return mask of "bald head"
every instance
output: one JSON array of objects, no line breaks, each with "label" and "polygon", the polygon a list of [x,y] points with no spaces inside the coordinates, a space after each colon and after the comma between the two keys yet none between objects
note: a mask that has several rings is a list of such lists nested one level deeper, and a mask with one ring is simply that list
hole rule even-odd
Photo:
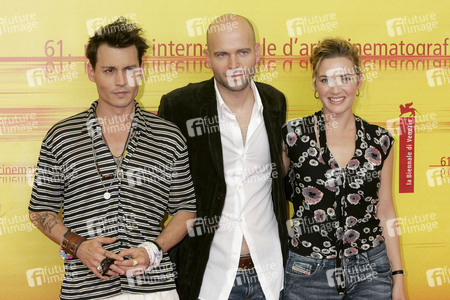
[{"label": "bald head", "polygon": [[227,14],[220,16],[213,20],[208,27],[207,34],[207,43],[208,49],[214,41],[214,37],[219,34],[224,34],[229,33],[235,31],[248,35],[251,40],[253,45],[255,45],[256,41],[254,29],[250,21],[246,18],[242,16],[233,14]]},{"label": "bald head", "polygon": [[214,75],[219,91],[224,92],[239,93],[245,90],[251,89],[250,84],[252,78],[255,72],[255,65],[259,63],[261,46],[256,43],[254,31],[253,27],[247,19],[241,16],[228,14],[217,18],[210,24],[207,34],[207,49],[203,50],[208,65],[213,71]]}]

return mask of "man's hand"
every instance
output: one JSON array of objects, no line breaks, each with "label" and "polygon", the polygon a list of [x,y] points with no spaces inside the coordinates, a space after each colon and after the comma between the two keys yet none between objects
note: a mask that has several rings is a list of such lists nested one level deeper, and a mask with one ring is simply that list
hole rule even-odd
[{"label": "man's hand", "polygon": [[136,276],[143,274],[150,264],[150,259],[148,254],[145,248],[140,247],[138,248],[131,248],[123,250],[118,254],[121,258],[130,257],[132,258],[128,259],[116,260],[113,264],[126,274],[127,277],[131,277]]},{"label": "man's hand", "polygon": [[[76,254],[82,263],[87,267],[99,278],[103,280],[109,280],[110,277],[101,274],[101,261],[107,257],[114,259],[118,262],[123,261],[123,257],[114,253],[110,251],[105,250],[102,246],[104,244],[110,244],[116,241],[116,237],[112,238],[100,237],[84,241],[79,247]],[[118,267],[112,264],[109,270],[106,274],[111,276],[115,276],[124,275],[125,271]]]}]

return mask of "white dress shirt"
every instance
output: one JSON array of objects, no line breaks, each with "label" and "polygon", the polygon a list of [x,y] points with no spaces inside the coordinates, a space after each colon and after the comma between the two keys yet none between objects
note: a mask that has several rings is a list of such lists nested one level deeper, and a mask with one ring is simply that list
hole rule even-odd
[{"label": "white dress shirt", "polygon": [[283,262],[277,223],[274,212],[271,193],[272,173],[272,165],[268,138],[263,117],[263,106],[256,86],[252,80],[251,86],[255,100],[250,121],[248,127],[245,145],[243,141],[241,131],[235,116],[223,100],[218,90],[216,81],[215,85],[223,155],[224,169],[226,184],[226,198],[219,225],[212,242],[209,258],[204,275],[199,298],[206,300],[215,300],[228,299],[236,276],[240,256],[243,237],[245,237],[263,291],[267,299],[279,299],[279,294],[283,285]]}]

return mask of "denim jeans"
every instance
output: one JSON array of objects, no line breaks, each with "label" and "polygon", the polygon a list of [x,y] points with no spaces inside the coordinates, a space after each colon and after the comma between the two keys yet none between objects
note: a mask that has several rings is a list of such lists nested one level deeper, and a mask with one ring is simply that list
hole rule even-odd
[{"label": "denim jeans", "polygon": [[249,270],[243,271],[238,271],[235,279],[234,284],[229,297],[229,300],[241,300],[245,299],[254,300],[261,300],[266,299],[263,292],[255,269],[254,268]]},{"label": "denim jeans", "polygon": [[384,243],[375,248],[348,258],[344,258],[344,272],[346,287],[346,295],[339,295],[336,288],[335,269],[335,259],[315,259],[303,256],[290,251],[285,272],[284,299],[295,300],[300,299],[317,300],[322,299],[326,300],[339,299],[359,299],[382,300],[390,300],[392,293],[392,280],[391,269]]}]

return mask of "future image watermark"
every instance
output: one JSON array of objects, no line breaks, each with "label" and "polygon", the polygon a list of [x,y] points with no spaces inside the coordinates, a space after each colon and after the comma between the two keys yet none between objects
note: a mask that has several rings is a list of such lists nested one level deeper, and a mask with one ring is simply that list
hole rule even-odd
[{"label": "future image watermark", "polygon": [[426,273],[427,281],[429,286],[431,287],[435,287],[442,286],[445,284],[450,284],[450,272],[448,266],[443,266],[445,267],[440,267],[432,269],[427,270]]},{"label": "future image watermark", "polygon": [[90,137],[99,136],[101,137],[105,132],[105,134],[116,133],[126,131],[130,131],[130,127],[137,126],[132,123],[135,115],[133,112],[129,115],[124,115],[116,116],[118,115],[93,118],[86,121],[86,126],[88,133]]},{"label": "future image watermark", "polygon": [[137,286],[141,286],[145,284],[153,284],[168,281],[172,281],[179,276],[176,270],[176,265],[173,263],[165,263],[157,267],[146,273],[142,268],[134,268],[127,271],[126,274],[128,282],[128,285],[133,287]]},{"label": "future image watermark", "polygon": [[37,228],[30,222],[28,213],[25,213],[27,214],[0,217],[0,235],[12,234],[20,232],[30,232],[34,229]]},{"label": "future image watermark", "polygon": [[320,233],[321,235],[325,237],[331,232],[339,226],[339,222],[336,219],[334,208],[330,208],[326,211],[321,209],[316,210],[314,217],[300,217],[291,219],[286,222],[288,233],[290,237],[296,236],[298,237],[304,234]]},{"label": "future image watermark", "polygon": [[49,84],[63,82],[70,82],[74,79],[78,78],[78,71],[76,71],[76,63],[71,63],[61,67],[56,65],[50,68],[46,67],[36,68],[27,70],[26,73],[27,80],[29,87],[41,86],[45,84]]},{"label": "future image watermark", "polygon": [[[96,34],[101,35],[102,33],[102,28],[104,29],[105,26],[116,21],[119,17],[120,16],[113,16],[111,17],[105,16],[101,17],[99,17],[87,20],[86,23],[88,34],[91,37],[95,35]],[[126,31],[130,32],[133,25],[132,24],[128,24],[122,27],[118,26],[111,26],[106,29],[112,32]],[[128,19],[128,20],[132,20],[136,18],[136,14],[134,13],[129,13],[131,14],[127,14],[121,15],[124,17]]]},{"label": "future image watermark", "polygon": [[329,286],[332,287],[344,284],[340,281],[346,279],[346,285],[351,285],[360,282],[377,279],[378,274],[375,270],[376,264],[374,263],[365,263],[361,264],[350,265],[344,268],[331,269],[326,271],[327,281]]},{"label": "future image watermark", "polygon": [[36,116],[36,113],[27,113],[25,114],[17,114],[12,116],[4,117],[0,117],[0,135],[14,135],[24,133],[28,133],[37,128],[38,124]]},{"label": "future image watermark", "polygon": [[38,28],[38,23],[36,19],[37,13],[28,13],[26,14],[0,17],[0,35],[6,34],[10,34],[22,32],[30,32]]},{"label": "future image watermark", "polygon": [[275,65],[271,65],[256,65],[251,68],[245,67],[243,68],[241,67],[227,70],[226,73],[227,81],[228,85],[232,88],[237,87],[242,87],[248,84],[253,80],[263,82],[270,82],[274,79],[278,78],[278,72]]},{"label": "future image watermark", "polygon": [[410,217],[406,216],[387,220],[386,224],[388,235],[392,237],[399,236],[405,234],[409,234],[423,232],[430,232],[438,227],[437,217],[436,213],[429,213],[422,215],[415,215]]},{"label": "future image watermark", "polygon": [[137,230],[137,226],[135,217],[134,213],[124,213],[123,215],[115,216],[98,217],[98,218],[91,219],[86,222],[86,226],[88,234],[88,236],[92,238],[102,236],[115,236],[120,233],[131,232]]},{"label": "future image watermark", "polygon": [[345,85],[350,84],[357,83],[361,80],[362,81],[369,81],[369,82],[378,77],[378,73],[376,69],[375,63],[371,65],[359,67],[355,65],[351,68],[345,67],[333,68],[326,71],[326,77],[328,86],[332,87]]},{"label": "future image watermark", "polygon": [[[403,111],[404,114],[408,113],[413,114],[411,117],[414,117],[414,133],[428,133],[437,128],[438,128],[437,114],[435,113],[420,114],[416,115],[414,111],[413,112],[411,108],[407,111]],[[408,130],[409,126],[408,122],[404,122],[401,117],[397,117],[399,118],[390,119],[386,121],[386,129],[393,135],[397,135],[399,136],[403,134],[408,134]]]},{"label": "future image watermark", "polygon": [[437,17],[436,13],[430,13],[422,15],[407,16],[390,19],[386,21],[387,31],[389,36],[392,37],[399,36],[407,34],[421,33],[426,32],[430,32],[438,27]]},{"label": "future image watermark", "polygon": [[26,276],[29,287],[34,287],[41,286],[45,284],[59,283],[63,281],[65,277],[65,270],[63,265],[55,265],[51,267],[47,266],[30,269],[26,271]]},{"label": "future image watermark", "polygon": [[450,174],[445,174],[445,168],[433,168],[431,169],[426,171],[427,182],[430,187],[434,187],[441,186],[445,184],[449,184],[450,182]]},{"label": "future image watermark", "polygon": [[332,31],[338,27],[338,23],[335,13],[330,13],[326,14],[310,16],[306,16],[287,20],[286,23],[288,34],[291,37],[307,34],[328,33]]},{"label": "future image watermark", "polygon": [[46,167],[40,166],[36,168],[35,178],[33,182],[29,181],[29,185],[35,184],[38,186],[45,184],[61,184],[64,182],[68,183],[72,181],[78,174],[77,166],[74,162],[69,165],[65,165],[50,167]]},{"label": "future image watermark", "polygon": [[[324,123],[317,123],[317,127],[315,118],[299,118],[291,120],[286,123],[288,133],[286,138],[286,142],[290,147],[296,144],[299,137],[301,142],[313,144],[311,146],[315,145],[317,144],[308,137],[309,134],[315,133],[315,128],[320,131],[325,129],[328,130],[336,128],[338,124],[336,120],[336,113],[332,113],[324,115]],[[310,154],[314,156],[316,154]]]},{"label": "future image watermark", "polygon": [[245,285],[247,286],[258,281],[262,281],[271,282],[277,280],[281,275],[279,268],[276,263],[270,263],[266,264],[255,265],[255,267],[251,269],[245,269],[245,271],[237,272],[237,274],[235,269],[231,269],[226,272],[225,276],[226,280],[230,279],[234,280],[233,286],[240,286]]},{"label": "future image watermark", "polygon": [[[217,16],[211,17],[199,17],[187,20],[186,23],[187,30],[189,37],[201,36],[207,33],[209,25],[209,28],[210,33],[223,32],[221,31],[231,32],[232,30],[237,28],[238,23],[236,19],[236,14],[228,14],[218,17]],[[217,21],[213,24],[210,24],[215,20]]]},{"label": "future image watermark", "polygon": [[[205,216],[206,217],[200,217],[192,219],[186,221],[186,227],[188,231],[188,235],[191,237],[200,236],[206,234],[211,234],[219,230],[219,224],[221,217],[216,215],[216,216],[209,217]],[[236,224],[231,223],[231,229],[235,228]],[[222,226],[222,231],[224,228]]]},{"label": "future image watermark", "polygon": [[[168,165],[155,165],[138,168],[134,168],[128,169],[125,173],[125,178],[127,179],[127,183],[131,186],[141,186],[144,184],[150,184],[162,182],[169,182],[179,174],[171,168],[174,167],[170,164]],[[122,175],[118,175],[119,178],[122,178]]]},{"label": "future image watermark", "polygon": [[258,182],[263,182],[278,178],[279,175],[276,167],[276,163],[267,163],[256,166],[240,168],[231,169],[225,173],[225,180],[228,185],[246,184],[250,184]]},{"label": "future image watermark", "polygon": [[210,134],[215,133],[220,131],[220,128],[218,115],[216,115],[212,117],[201,117],[187,120],[186,123],[188,134],[190,137],[194,137],[199,136],[206,134]]},{"label": "future image watermark", "polygon": [[160,66],[156,68],[135,68],[131,70],[126,73],[127,78],[127,82],[130,87],[140,86],[144,83],[148,84],[162,82],[170,82],[178,77],[178,72],[176,71],[176,67],[175,63],[167,63],[167,64]]},{"label": "future image watermark", "polygon": [[450,69],[448,68],[436,68],[426,71],[426,73],[427,81],[429,86],[432,87],[442,86],[442,85],[450,83]]}]

